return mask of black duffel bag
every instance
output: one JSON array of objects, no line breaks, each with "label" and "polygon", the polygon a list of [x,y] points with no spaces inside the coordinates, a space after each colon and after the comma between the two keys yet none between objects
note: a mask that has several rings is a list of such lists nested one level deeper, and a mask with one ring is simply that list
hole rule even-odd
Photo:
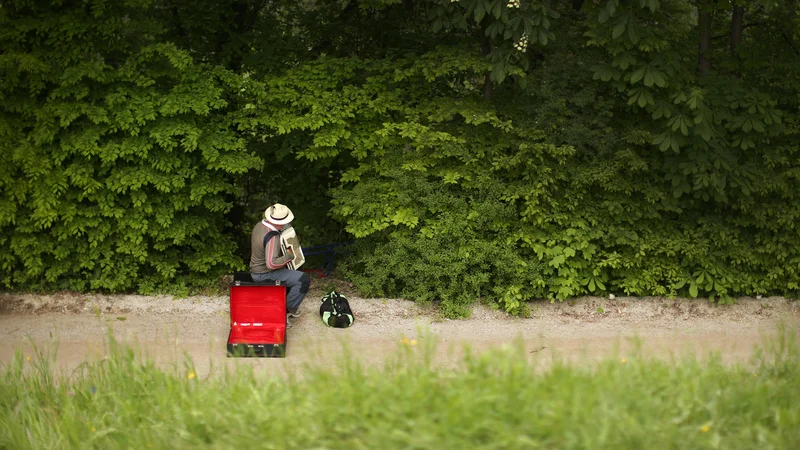
[{"label": "black duffel bag", "polygon": [[320,314],[323,322],[328,326],[338,328],[346,328],[351,326],[355,319],[347,299],[343,294],[337,293],[335,290],[323,296],[321,301]]}]

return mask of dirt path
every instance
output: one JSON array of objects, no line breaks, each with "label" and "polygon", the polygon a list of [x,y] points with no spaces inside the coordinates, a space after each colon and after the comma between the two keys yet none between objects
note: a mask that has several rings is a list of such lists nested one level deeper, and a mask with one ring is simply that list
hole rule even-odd
[{"label": "dirt path", "polygon": [[386,299],[365,299],[347,295],[358,320],[351,329],[328,329],[319,320],[317,303],[322,293],[312,290],[303,305],[303,314],[288,332],[287,359],[232,359],[225,356],[225,343],[229,329],[227,297],[193,297],[187,298],[61,294],[52,296],[0,295],[0,364],[9,361],[17,347],[29,356],[32,343],[43,349],[58,342],[57,367],[69,372],[88,359],[102,358],[106,354],[105,342],[110,327],[118,340],[135,345],[161,364],[183,366],[183,355],[191,357],[200,376],[223,367],[251,365],[263,373],[291,373],[307,364],[333,364],[346,347],[367,364],[378,365],[394,354],[404,338],[415,341],[418,348],[435,342],[435,363],[446,366],[454,364],[462,358],[464,351],[483,352],[514,343],[524,345],[526,353],[546,366],[556,357],[587,362],[611,355],[628,358],[635,357],[633,339],[639,341],[644,354],[661,357],[682,356],[690,353],[702,356],[717,351],[725,361],[746,361],[764,337],[773,335],[779,323],[784,322],[800,330],[800,303],[776,297],[762,299],[742,298],[733,306],[715,306],[702,299],[626,298],[609,299],[590,297],[554,304],[544,302],[532,304],[532,318],[514,318],[482,306],[476,306],[471,319],[450,321],[439,318],[436,314],[409,301]]}]

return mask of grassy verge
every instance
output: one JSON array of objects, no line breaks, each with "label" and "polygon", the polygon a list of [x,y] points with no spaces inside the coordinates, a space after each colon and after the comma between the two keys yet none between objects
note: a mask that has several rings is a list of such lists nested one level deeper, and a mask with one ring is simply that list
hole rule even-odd
[{"label": "grassy verge", "polygon": [[778,339],[766,343],[749,365],[724,366],[718,358],[667,362],[638,356],[626,360],[611,358],[593,365],[556,364],[547,370],[535,370],[519,346],[480,356],[466,356],[459,370],[442,370],[431,367],[432,350],[410,341],[401,345],[395,358],[382,369],[362,367],[355,358],[344,357],[337,368],[308,367],[300,379],[279,379],[255,375],[247,363],[235,371],[221,371],[201,380],[188,359],[181,368],[163,369],[110,340],[111,358],[83,366],[71,375],[56,375],[52,367],[53,356],[40,352],[30,359],[20,353],[0,371],[0,448],[267,448],[365,448],[471,449],[476,448],[612,448],[616,449],[703,448],[800,448],[800,357],[795,330],[782,330]]}]

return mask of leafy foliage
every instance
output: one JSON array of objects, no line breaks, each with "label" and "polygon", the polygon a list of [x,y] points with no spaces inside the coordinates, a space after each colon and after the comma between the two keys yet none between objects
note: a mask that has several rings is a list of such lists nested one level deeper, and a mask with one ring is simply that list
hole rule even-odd
[{"label": "leafy foliage", "polygon": [[575,1],[512,0],[406,1],[381,0],[293,2],[261,0],[109,3],[98,0],[78,6],[20,0],[2,11],[3,41],[0,131],[2,148],[0,262],[5,285],[65,286],[75,289],[148,289],[176,278],[194,280],[240,266],[248,250],[247,233],[266,203],[291,203],[306,244],[355,239],[358,243],[342,269],[366,293],[440,302],[447,315],[464,316],[477,297],[499,304],[509,312],[524,313],[527,300],[607,293],[705,296],[724,303],[741,294],[795,294],[800,288],[800,167],[798,163],[800,7],[795,1],[730,2],[637,0]]},{"label": "leafy foliage", "polygon": [[243,139],[233,130],[225,112],[227,92],[237,87],[239,80],[220,67],[195,63],[188,53],[157,39],[159,24],[148,18],[148,2],[128,2],[122,8],[100,1],[87,4],[87,8],[20,2],[3,8],[0,65],[4,82],[0,88],[0,153],[3,159],[0,171],[0,265],[4,285],[40,288],[124,290],[134,288],[147,292],[167,283],[178,289],[243,265],[232,251],[231,237],[226,234],[225,214],[232,206],[225,196],[234,193],[236,176],[259,166],[260,161],[247,152]]}]

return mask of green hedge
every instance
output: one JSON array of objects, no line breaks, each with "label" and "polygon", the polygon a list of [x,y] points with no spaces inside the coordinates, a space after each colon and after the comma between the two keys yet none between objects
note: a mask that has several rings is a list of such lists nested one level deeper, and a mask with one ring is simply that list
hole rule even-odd
[{"label": "green hedge", "polygon": [[[521,2],[519,6],[484,0],[439,1],[415,4],[414,14],[392,1],[305,4],[202,1],[59,2],[19,0],[0,10],[0,76],[0,277],[5,287],[149,292],[169,286],[184,290],[245,266],[249,229],[267,203],[290,203],[306,245],[357,239],[359,243],[341,268],[366,293],[441,302],[447,315],[462,316],[479,297],[519,314],[530,299],[560,300],[582,294],[688,295],[726,303],[738,295],[796,295],[800,285],[800,102],[800,58],[785,58],[795,53],[797,5],[715,3],[711,30],[695,27],[695,15],[708,12],[691,2]],[[740,39],[710,49],[711,68],[698,69],[698,34],[728,36],[734,12],[753,24]]]},{"label": "green hedge", "polygon": [[20,289],[99,289],[113,291],[136,289],[143,292],[164,288],[181,290],[243,266],[227,228],[226,212],[231,208],[237,176],[262,164],[247,151],[243,138],[233,130],[225,112],[239,79],[219,67],[195,63],[188,53],[158,40],[159,25],[149,18],[149,2],[129,2],[117,9],[98,1],[91,15],[79,7],[21,5],[3,12],[0,63],[0,195],[0,278],[4,286]]}]

